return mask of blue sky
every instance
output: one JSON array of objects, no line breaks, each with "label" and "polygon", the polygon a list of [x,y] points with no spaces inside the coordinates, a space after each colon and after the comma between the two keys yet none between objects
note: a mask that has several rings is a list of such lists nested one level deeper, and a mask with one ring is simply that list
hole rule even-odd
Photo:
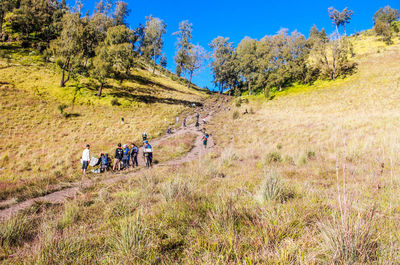
[{"label": "blue sky", "polygon": [[[328,16],[328,8],[332,6],[339,10],[347,7],[354,11],[353,19],[347,27],[348,34],[367,29],[373,27],[372,17],[379,8],[388,5],[399,10],[400,0],[390,0],[386,1],[378,0],[358,0],[348,1],[340,0],[332,1],[322,0],[318,1],[302,0],[277,0],[273,1],[265,0],[249,0],[245,1],[231,0],[203,0],[199,1],[181,0],[172,0],[168,1],[158,0],[125,0],[128,4],[131,11],[128,21],[130,27],[134,28],[145,21],[145,17],[151,14],[164,20],[167,25],[167,33],[165,37],[164,51],[168,58],[168,68],[174,71],[175,67],[174,61],[176,36],[171,35],[178,30],[179,22],[183,20],[189,20],[193,25],[193,42],[200,45],[209,50],[208,44],[217,36],[229,37],[235,46],[246,36],[259,39],[266,35],[271,35],[275,33],[281,28],[287,28],[291,31],[297,30],[307,36],[309,31],[313,24],[320,28],[324,28],[331,33],[334,29]],[[206,66],[193,80],[199,86],[213,88],[212,81],[212,74]],[[97,0],[83,0],[85,10],[93,10]],[[67,0],[72,5],[73,0]]]}]

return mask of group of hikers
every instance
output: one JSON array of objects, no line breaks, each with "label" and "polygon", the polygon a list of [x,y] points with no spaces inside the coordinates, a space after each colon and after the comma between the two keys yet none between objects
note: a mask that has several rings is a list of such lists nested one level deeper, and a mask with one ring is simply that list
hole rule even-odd
[{"label": "group of hikers", "polygon": [[[82,154],[82,173],[85,175],[89,165],[93,167],[99,167],[95,170],[91,170],[95,173],[102,173],[109,170],[118,171],[130,168],[130,167],[134,168],[139,166],[138,162],[139,148],[136,144],[132,142],[130,147],[126,144],[123,145],[119,142],[115,151],[114,160],[113,164],[110,156],[106,153],[101,153],[99,158],[95,158],[90,156],[90,146],[88,143]],[[143,142],[143,156],[145,163],[146,167],[151,167],[153,160],[153,150],[147,138],[147,134],[145,132],[142,136]]]},{"label": "group of hikers", "polygon": [[[114,157],[114,163],[112,163],[111,157],[106,153],[101,153],[98,159],[90,156],[90,146],[91,145],[87,144],[83,152],[81,161],[82,165],[82,172],[85,176],[88,166],[97,167],[97,169],[93,169],[92,172],[97,173],[102,173],[109,170],[118,171],[130,168],[130,167],[134,168],[139,166],[138,162],[139,148],[136,144],[132,142],[130,146],[126,144],[122,145],[120,142],[117,146]],[[153,150],[147,138],[147,134],[143,132],[142,136],[143,144],[143,157],[146,167],[152,167],[153,159]],[[204,148],[207,148],[208,138],[209,140],[209,135],[204,127],[203,132],[202,141]],[[196,120],[195,126],[199,131],[200,123],[200,114],[197,112],[195,116]],[[187,120],[185,117],[182,124],[185,129]],[[172,135],[172,130],[169,126],[167,133]],[[203,125],[207,124],[204,117],[202,120]],[[122,118],[120,123],[124,123],[124,118]],[[179,122],[179,117],[177,117],[177,122]],[[220,108],[220,105],[217,106]]]}]

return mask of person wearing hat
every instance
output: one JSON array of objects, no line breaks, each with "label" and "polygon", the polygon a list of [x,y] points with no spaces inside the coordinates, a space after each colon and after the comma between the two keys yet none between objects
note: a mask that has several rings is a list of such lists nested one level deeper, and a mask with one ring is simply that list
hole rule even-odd
[{"label": "person wearing hat", "polygon": [[153,152],[152,147],[146,139],[144,142],[143,148],[144,148],[143,154],[146,165],[146,167],[150,167],[152,166]]}]

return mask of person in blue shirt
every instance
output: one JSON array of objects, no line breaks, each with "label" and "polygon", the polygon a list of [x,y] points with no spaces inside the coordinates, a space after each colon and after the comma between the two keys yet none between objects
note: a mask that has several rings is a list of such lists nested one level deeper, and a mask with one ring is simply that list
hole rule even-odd
[{"label": "person in blue shirt", "polygon": [[147,140],[145,141],[144,142],[144,149],[143,153],[146,164],[146,167],[150,167],[152,166],[153,154],[152,147]]},{"label": "person in blue shirt", "polygon": [[122,159],[123,169],[130,167],[129,166],[130,151],[128,145],[125,144],[123,147],[123,157]]}]

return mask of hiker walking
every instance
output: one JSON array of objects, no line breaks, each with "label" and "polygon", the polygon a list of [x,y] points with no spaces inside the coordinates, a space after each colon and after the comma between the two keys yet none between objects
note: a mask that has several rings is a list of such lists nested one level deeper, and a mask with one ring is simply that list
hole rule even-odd
[{"label": "hiker walking", "polygon": [[153,154],[153,150],[152,147],[147,140],[146,140],[143,147],[144,147],[143,154],[145,162],[147,168],[152,167]]},{"label": "hiker walking", "polygon": [[115,151],[115,158],[114,160],[113,171],[115,171],[117,167],[119,171],[120,169],[121,171],[121,163],[123,156],[124,151],[123,150],[121,146],[121,143],[119,143],[117,149]]},{"label": "hiker walking", "polygon": [[134,168],[135,166],[138,167],[138,162],[137,158],[139,150],[139,149],[133,142],[131,145],[131,155],[130,153],[132,166]]},{"label": "hiker walking", "polygon": [[186,127],[186,118],[184,118],[183,121],[183,127]]},{"label": "hiker walking", "polygon": [[207,148],[207,144],[209,136],[207,133],[204,133],[203,138],[202,136],[203,145],[205,149]]},{"label": "hiker walking", "polygon": [[200,114],[197,112],[196,116],[197,122],[199,122]]},{"label": "hiker walking", "polygon": [[91,145],[87,144],[85,149],[84,150],[82,154],[82,160],[81,158],[82,164],[82,172],[84,176],[86,175],[86,171],[88,167],[91,158],[90,155],[90,146]]}]

